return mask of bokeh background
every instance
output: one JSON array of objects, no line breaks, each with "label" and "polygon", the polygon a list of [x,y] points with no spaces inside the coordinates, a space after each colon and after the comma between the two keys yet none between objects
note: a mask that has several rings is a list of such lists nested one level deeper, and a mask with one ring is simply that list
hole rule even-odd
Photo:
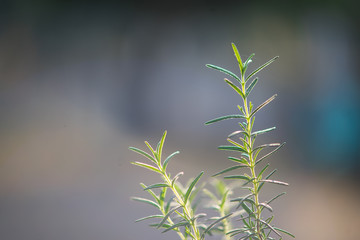
[{"label": "bokeh background", "polygon": [[[256,53],[251,69],[279,54],[279,60],[259,74],[260,80],[251,97],[256,106],[276,92],[279,97],[258,115],[255,129],[277,126],[277,130],[263,137],[263,141],[287,142],[287,146],[271,158],[271,166],[278,169],[277,179],[289,182],[288,194],[274,205],[277,224],[295,234],[298,239],[330,240],[358,239],[360,207],[359,200],[360,135],[359,6],[356,1],[337,0],[289,1],[137,1],[129,2],[65,0],[1,0],[0,5],[0,240],[61,240],[66,239],[85,240],[176,239],[172,233],[163,234],[144,223],[133,223],[136,219],[155,212],[151,208],[131,201],[129,196],[146,196],[139,186],[140,182],[153,183],[158,181],[156,176],[129,163],[140,158],[128,150],[128,145],[145,148],[144,139],[155,145],[166,128],[168,132],[165,152],[169,154],[177,149],[182,153],[171,162],[170,172],[185,171],[184,180],[205,169],[204,180],[230,164],[226,159],[227,153],[215,149],[219,145],[224,144],[227,134],[237,129],[235,120],[204,127],[205,121],[221,115],[234,113],[241,99],[223,82],[223,75],[205,67],[207,62],[237,71],[230,43],[235,42],[243,57]],[[285,191],[282,187],[269,188],[267,193]]]}]

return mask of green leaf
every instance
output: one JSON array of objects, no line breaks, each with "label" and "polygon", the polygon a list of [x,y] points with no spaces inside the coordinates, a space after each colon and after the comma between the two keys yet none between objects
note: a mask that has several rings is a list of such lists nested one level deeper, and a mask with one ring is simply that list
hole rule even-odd
[{"label": "green leaf", "polygon": [[256,147],[252,150],[254,151],[258,149],[262,149],[268,147],[278,147],[282,144],[278,143],[272,143],[270,144],[264,144]]},{"label": "green leaf", "polygon": [[228,159],[235,162],[239,162],[244,164],[248,166],[249,166],[249,164],[247,160],[243,158],[239,159],[239,158],[232,157],[228,157]]},{"label": "green leaf", "polygon": [[183,226],[188,226],[191,224],[188,222],[180,222],[178,223],[173,225],[164,230],[162,233],[164,233],[176,228]]},{"label": "green leaf", "polygon": [[145,220],[155,218],[161,218],[164,216],[162,215],[153,215],[145,217],[135,220],[137,221],[134,222],[139,222]]},{"label": "green leaf", "polygon": [[[161,191],[159,195],[159,201],[158,201],[162,209],[163,209],[164,205],[165,197],[166,197],[167,187],[164,187]],[[150,189],[149,191],[151,191]]]},{"label": "green leaf", "polygon": [[[163,224],[162,228],[163,227],[164,228],[168,228],[172,226],[168,224]],[[159,225],[156,223],[152,224],[149,224],[150,227],[156,227]]]},{"label": "green leaf", "polygon": [[194,200],[199,192],[201,188],[202,189],[203,188],[205,184],[202,184],[199,188],[195,188],[192,192],[188,200],[188,202],[190,202],[192,207],[195,213],[197,207],[201,200],[202,199],[197,199],[197,201],[194,201]]},{"label": "green leaf", "polygon": [[285,145],[285,142],[279,146],[275,149],[267,154],[263,156],[259,159],[256,161],[255,165],[256,165],[261,162],[261,161],[267,157],[268,157],[277,151],[283,146]]},{"label": "green leaf", "polygon": [[153,157],[149,154],[145,152],[144,151],[134,147],[129,147],[129,149],[140,154],[144,156],[153,162],[157,164],[157,162],[154,157]]},{"label": "green leaf", "polygon": [[149,204],[156,207],[156,208],[160,209],[160,208],[159,204],[155,203],[155,202],[148,199],[137,197],[133,197],[132,200],[145,203]]},{"label": "green leaf", "polygon": [[282,236],[268,223],[267,222],[260,219],[260,221],[264,224],[269,228],[276,234],[280,237]]},{"label": "green leaf", "polygon": [[254,181],[255,179],[256,178],[252,178],[250,179],[241,186],[243,186],[247,185],[249,183]]},{"label": "green leaf", "polygon": [[271,217],[268,217],[265,221],[270,224],[273,220],[274,218],[274,216],[269,216]]},{"label": "green leaf", "polygon": [[149,186],[144,189],[145,190],[153,189],[156,188],[169,187],[167,184],[163,183],[156,183],[158,184],[154,184]]},{"label": "green leaf", "polygon": [[[253,62],[252,61],[252,59],[255,55],[253,52],[247,59],[244,63],[243,66],[244,64],[244,68],[247,68],[249,63]],[[244,73],[245,71],[247,69],[244,69]]]},{"label": "green leaf", "polygon": [[140,162],[131,162],[131,164],[145,168],[158,173],[161,173],[161,171],[159,171],[156,167]]},{"label": "green leaf", "polygon": [[269,132],[276,129],[276,127],[272,127],[267,129],[257,131],[252,133],[251,136],[255,136]]},{"label": "green leaf", "polygon": [[279,57],[277,56],[273,58],[258,68],[254,71],[246,78],[245,82],[247,82],[250,78],[263,69],[269,65],[273,62]]},{"label": "green leaf", "polygon": [[[265,179],[269,179],[277,170],[278,169],[274,169],[273,171],[268,174],[265,178]],[[266,182],[261,182],[258,188],[258,191],[260,191],[263,186],[265,183]]]},{"label": "green leaf", "polygon": [[248,229],[246,228],[237,228],[239,229],[234,229],[226,233],[226,235],[230,235],[228,236],[232,237],[238,234],[248,231]]},{"label": "green leaf", "polygon": [[258,179],[261,179],[262,175],[267,168],[268,168],[270,164],[266,164],[266,166],[260,171],[258,175]]},{"label": "green leaf", "polygon": [[241,148],[237,146],[230,146],[227,145],[223,146],[219,146],[218,149],[222,150],[237,151],[245,153],[247,153],[247,151],[242,148]]},{"label": "green leaf", "polygon": [[165,130],[160,141],[157,148],[158,158],[159,156],[159,162],[161,162],[161,160],[162,152],[165,140],[167,134],[167,130],[166,132]]},{"label": "green leaf", "polygon": [[163,226],[163,225],[172,213],[173,213],[177,210],[183,206],[178,206],[174,208],[167,213],[162,220],[158,225],[157,228],[159,228]]},{"label": "green leaf", "polygon": [[272,101],[274,100],[277,95],[278,94],[274,94],[274,95],[261,104],[251,113],[249,117],[251,118],[255,113],[268,104]]},{"label": "green leaf", "polygon": [[158,157],[157,153],[152,147],[149,143],[150,142],[145,141],[145,143],[149,149],[152,153],[155,158],[155,159],[158,164]]},{"label": "green leaf", "polygon": [[205,236],[207,232],[208,232],[217,224],[227,218],[231,216],[233,214],[231,213],[229,214],[228,214],[218,219],[209,225],[204,231],[201,235],[201,239],[204,239]]},{"label": "green leaf", "polygon": [[226,176],[223,178],[228,179],[239,179],[248,181],[252,178],[247,177],[249,176],[241,175],[229,175],[231,176]]},{"label": "green leaf", "polygon": [[186,204],[188,199],[189,199],[191,193],[194,187],[199,180],[203,174],[204,172],[202,171],[191,183],[184,196],[184,204]]},{"label": "green leaf", "polygon": [[244,99],[246,98],[245,95],[239,87],[234,84],[229,80],[226,78],[224,79],[227,84],[231,87]]},{"label": "green leaf", "polygon": [[211,124],[216,122],[228,119],[241,118],[245,118],[245,116],[241,115],[226,115],[228,116],[224,116],[216,118],[206,122],[205,125]]},{"label": "green leaf", "polygon": [[184,174],[184,172],[178,172],[180,173],[176,174],[174,178],[172,179],[171,186],[174,186],[174,184],[180,176]]},{"label": "green leaf", "polygon": [[244,197],[233,199],[230,200],[230,202],[236,202],[238,201],[239,203],[237,207],[237,209],[240,207],[243,202],[247,200],[251,197],[255,195],[252,193],[249,194]]},{"label": "green leaf", "polygon": [[228,196],[230,192],[230,190],[227,190],[223,195],[222,193],[222,198],[220,204],[219,205],[222,210],[224,206]]},{"label": "green leaf", "polygon": [[243,64],[239,53],[235,44],[233,43],[232,42],[232,46],[234,53],[234,54],[238,62],[241,74],[243,74]]},{"label": "green leaf", "polygon": [[237,166],[233,166],[225,169],[211,176],[213,177],[223,174],[236,169],[240,168],[249,167],[245,165],[235,165]]},{"label": "green leaf", "polygon": [[169,161],[174,155],[179,154],[179,151],[177,151],[173,153],[167,157],[163,163],[162,167],[164,172],[165,172]]},{"label": "green leaf", "polygon": [[240,148],[244,150],[244,152],[248,153],[247,152],[246,147],[242,146],[241,144],[234,141],[230,138],[227,138],[227,141]]},{"label": "green leaf", "polygon": [[191,219],[194,220],[200,218],[206,217],[208,215],[205,213],[200,213],[196,215]]},{"label": "green leaf", "polygon": [[275,184],[287,186],[289,186],[289,184],[285,182],[274,180],[264,179],[266,180],[261,180],[258,182],[262,182]]},{"label": "green leaf", "polygon": [[265,178],[265,179],[269,179],[277,170],[278,169],[274,169],[273,171],[268,174]]},{"label": "green leaf", "polygon": [[170,204],[171,206],[172,200],[173,200],[175,196],[172,196],[168,201],[164,209],[165,213],[169,213],[168,212],[170,208]]},{"label": "green leaf", "polygon": [[211,64],[206,64],[207,67],[210,68],[217,70],[226,74],[232,77],[238,81],[241,82],[240,78],[235,74],[228,70]]},{"label": "green leaf", "polygon": [[[160,199],[151,189],[147,189],[149,190],[145,190],[151,195],[152,195],[155,200],[160,204]],[[143,189],[146,189],[147,187],[145,184],[141,183],[140,184]]]},{"label": "green leaf", "polygon": [[267,209],[271,212],[273,212],[273,210],[271,206],[266,203],[260,203],[259,206],[261,206]]},{"label": "green leaf", "polygon": [[255,217],[255,215],[253,211],[243,202],[242,201],[241,205],[245,211],[249,214],[249,216]]},{"label": "green leaf", "polygon": [[247,88],[245,94],[246,97],[248,97],[248,96],[251,92],[252,90],[255,86],[258,81],[258,78],[255,78]]},{"label": "green leaf", "polygon": [[289,232],[285,230],[275,227],[272,227],[276,230],[279,231],[288,235],[294,238],[295,238],[295,236]]},{"label": "green leaf", "polygon": [[179,182],[175,182],[173,187],[175,188],[177,192],[182,196],[180,197],[184,197],[184,190],[182,186]]},{"label": "green leaf", "polygon": [[249,238],[254,236],[255,234],[256,233],[252,233],[239,239],[240,240],[245,240],[249,239]]},{"label": "green leaf", "polygon": [[286,194],[286,192],[283,192],[279,194],[271,199],[272,200],[267,201],[267,204],[269,204],[278,198]]}]

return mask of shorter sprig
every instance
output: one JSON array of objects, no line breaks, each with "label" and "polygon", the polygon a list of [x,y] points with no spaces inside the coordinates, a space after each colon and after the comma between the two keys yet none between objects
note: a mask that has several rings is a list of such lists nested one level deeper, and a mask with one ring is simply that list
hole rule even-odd
[{"label": "shorter sprig", "polygon": [[[152,164],[149,164],[141,162],[133,162],[131,163],[157,173],[161,176],[162,182],[153,184],[148,186],[141,184],[144,190],[148,192],[152,196],[154,200],[144,198],[134,197],[133,200],[146,203],[160,210],[160,214],[147,216],[137,220],[137,222],[149,219],[159,219],[160,222],[149,225],[158,228],[163,228],[163,233],[167,232],[171,230],[175,231],[182,240],[188,239],[199,240],[204,239],[206,234],[210,234],[214,227],[225,219],[229,217],[231,213],[213,220],[210,224],[207,224],[208,221],[199,222],[199,219],[206,217],[205,213],[195,214],[197,205],[195,200],[194,200],[198,191],[195,186],[203,175],[203,171],[184,187],[178,182],[178,178],[184,173],[180,172],[173,177],[166,171],[169,162],[172,157],[180,152],[177,151],[171,154],[162,162],[162,152],[167,132],[165,131],[155,150],[148,142],[144,141],[151,153],[150,154],[140,149],[133,147],[128,148],[150,160]],[[169,198],[166,196],[168,189],[172,192],[172,196]],[[157,195],[154,191],[159,189],[159,193]]]}]

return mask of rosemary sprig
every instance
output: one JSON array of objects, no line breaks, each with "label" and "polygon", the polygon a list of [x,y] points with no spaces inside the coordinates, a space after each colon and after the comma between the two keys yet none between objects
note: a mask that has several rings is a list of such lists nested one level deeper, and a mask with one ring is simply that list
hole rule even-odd
[{"label": "rosemary sprig", "polygon": [[[246,196],[233,199],[232,202],[238,202],[241,207],[246,211],[246,216],[241,218],[244,225],[240,230],[233,230],[228,233],[232,236],[240,234],[242,235],[240,239],[256,239],[261,240],[270,239],[271,231],[281,239],[280,231],[293,237],[293,235],[284,230],[271,226],[271,219],[263,219],[262,213],[265,209],[272,212],[272,208],[269,204],[273,201],[263,202],[260,201],[260,191],[265,183],[288,185],[289,184],[268,178],[274,173],[274,171],[264,178],[263,174],[269,166],[268,164],[257,173],[258,163],[281,148],[285,144],[274,143],[255,146],[255,140],[257,136],[275,129],[274,127],[254,132],[253,128],[255,120],[255,114],[275,99],[276,94],[271,97],[254,109],[252,103],[248,98],[258,81],[258,78],[253,78],[256,74],[275,61],[278,57],[273,58],[258,68],[247,76],[246,71],[253,58],[254,54],[251,54],[247,60],[243,62],[235,44],[231,44],[239,67],[240,73],[240,77],[224,68],[209,64],[206,66],[224,73],[234,78],[239,83],[235,84],[225,77],[225,82],[242,97],[243,102],[242,106],[238,106],[240,113],[217,118],[205,123],[210,124],[227,119],[236,118],[244,119],[239,124],[241,129],[230,134],[227,140],[231,145],[221,146],[218,149],[238,152],[240,158],[229,157],[230,160],[237,162],[237,164],[214,175],[219,175],[240,169],[247,169],[247,172],[237,175],[230,175],[223,177],[226,179],[235,179],[245,181],[244,186],[250,183],[253,185],[247,188],[249,192]],[[270,147],[276,147],[274,150],[260,157],[259,154],[262,150]],[[281,193],[276,198],[282,195]]]}]

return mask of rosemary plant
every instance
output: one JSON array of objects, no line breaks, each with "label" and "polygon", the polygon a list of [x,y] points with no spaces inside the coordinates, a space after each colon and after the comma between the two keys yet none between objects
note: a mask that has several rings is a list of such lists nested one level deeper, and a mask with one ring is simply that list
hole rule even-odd
[{"label": "rosemary plant", "polygon": [[[220,233],[224,239],[229,240],[234,237],[241,240],[255,240],[282,239],[281,233],[294,237],[291,233],[272,225],[273,215],[265,217],[264,211],[274,211],[270,205],[273,201],[286,193],[281,193],[267,201],[260,201],[260,192],[265,183],[270,184],[289,185],[286,183],[269,178],[276,172],[276,168],[265,176],[268,169],[269,163],[259,169],[260,163],[281,148],[285,143],[272,143],[255,146],[255,139],[260,135],[276,129],[274,127],[258,131],[253,131],[254,122],[256,113],[276,98],[276,94],[255,108],[248,98],[259,79],[253,76],[272,63],[277,57],[270,60],[247,76],[246,71],[253,58],[254,53],[243,63],[236,47],[233,43],[232,45],[240,70],[240,77],[226,69],[210,64],[206,66],[224,73],[237,80],[237,85],[225,78],[225,82],[240,95],[243,101],[242,106],[238,105],[240,113],[217,118],[204,123],[209,124],[228,119],[243,119],[239,124],[241,129],[230,134],[227,139],[230,145],[220,146],[219,149],[237,152],[240,156],[227,158],[237,164],[213,175],[217,176],[238,170],[247,169],[243,173],[225,176],[224,179],[233,179],[237,185],[249,191],[245,196],[229,199],[233,192],[224,182],[218,179],[213,184],[214,193],[207,189],[202,189],[209,202],[208,206],[216,211],[218,216],[208,218],[206,213],[196,213],[199,202],[198,194],[200,189],[196,187],[204,172],[201,172],[184,187],[178,180],[184,173],[180,172],[173,176],[166,170],[169,162],[179,151],[174,152],[164,159],[162,158],[164,145],[167,132],[165,131],[155,149],[145,140],[150,153],[134,147],[128,148],[146,158],[151,164],[137,161],[131,163],[156,173],[160,176],[162,181],[148,186],[141,183],[142,188],[149,193],[152,199],[134,197],[133,200],[148,204],[158,209],[159,213],[141,218],[135,222],[151,219],[158,219],[155,223],[150,224],[150,226],[163,229],[163,233],[170,231],[175,231],[181,240],[191,239],[196,240],[203,240],[207,236],[216,233]],[[238,228],[233,229],[231,220],[240,215],[240,221],[243,225]],[[268,148],[276,148],[266,153],[260,156],[261,151]]]},{"label": "rosemary plant", "polygon": [[[165,131],[155,150],[146,140],[145,143],[152,154],[131,146],[130,149],[142,155],[152,162],[152,165],[141,162],[132,162],[132,164],[142,167],[157,173],[161,176],[163,182],[153,184],[149,186],[142,184],[141,185],[153,198],[153,200],[135,197],[133,200],[146,203],[152,205],[160,210],[160,214],[148,216],[137,220],[137,222],[140,221],[153,218],[159,218],[161,219],[159,223],[151,224],[150,226],[158,228],[164,228],[163,233],[167,232],[171,230],[175,231],[182,240],[188,239],[199,240],[204,239],[206,234],[211,234],[211,231],[214,226],[232,214],[216,218],[207,226],[205,222],[199,223],[198,220],[205,217],[205,213],[195,214],[197,205],[194,199],[199,190],[194,188],[203,174],[203,171],[184,188],[178,181],[178,179],[184,172],[179,172],[173,178],[167,171],[167,167],[170,159],[175,155],[179,153],[178,151],[171,154],[162,162],[162,151],[167,132]],[[167,200],[166,195],[169,188],[173,195]],[[152,190],[160,189],[159,193],[157,194]]]},{"label": "rosemary plant", "polygon": [[[276,169],[264,176],[270,164],[267,164],[258,171],[259,163],[280,149],[286,143],[272,143],[255,146],[255,139],[260,135],[276,129],[273,127],[258,131],[253,131],[256,113],[274,100],[277,95],[275,94],[254,109],[252,102],[248,98],[253,89],[258,82],[258,78],[254,76],[277,59],[278,57],[273,58],[248,75],[246,75],[246,71],[253,58],[254,54],[250,55],[244,63],[234,43],[232,46],[240,71],[240,77],[228,70],[214,65],[208,64],[206,66],[224,73],[237,80],[237,85],[225,78],[225,82],[234,90],[239,94],[243,101],[242,107],[238,104],[239,114],[223,116],[206,122],[205,124],[211,124],[222,120],[238,118],[243,120],[243,122],[239,122],[240,130],[234,132],[229,135],[227,139],[230,145],[219,146],[219,149],[223,150],[234,151],[240,154],[240,157],[229,157],[227,158],[237,164],[224,170],[214,175],[215,176],[231,172],[238,169],[247,169],[248,171],[242,174],[228,175],[223,178],[228,179],[234,179],[243,181],[241,185],[249,191],[246,196],[236,198],[231,200],[233,202],[238,202],[238,206],[240,206],[246,211],[246,216],[242,216],[240,220],[243,222],[243,226],[228,232],[226,234],[232,236],[241,235],[240,239],[254,239],[258,240],[273,239],[269,234],[273,233],[282,239],[281,232],[293,237],[295,236],[282,229],[272,226],[271,223],[274,217],[263,218],[262,213],[266,210],[273,211],[270,205],[277,198],[285,194],[284,192],[279,194],[267,201],[260,201],[260,192],[265,183],[283,185],[288,186],[288,183],[270,179],[270,178],[276,171]],[[268,148],[276,148],[260,157],[259,155],[262,150]]]}]

